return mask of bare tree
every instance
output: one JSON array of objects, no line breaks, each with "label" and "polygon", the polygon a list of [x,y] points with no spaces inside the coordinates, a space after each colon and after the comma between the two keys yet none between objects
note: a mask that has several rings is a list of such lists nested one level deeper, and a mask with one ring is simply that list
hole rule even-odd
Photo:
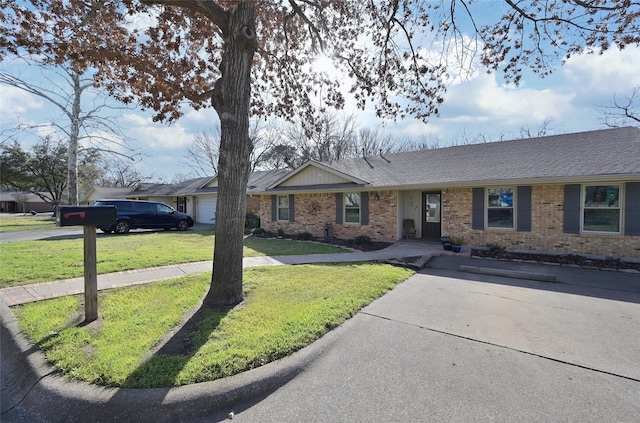
[{"label": "bare tree", "polygon": [[95,89],[93,78],[72,69],[69,65],[53,63],[49,58],[27,54],[26,58],[20,58],[40,71],[42,78],[22,78],[5,71],[0,71],[0,84],[13,87],[44,100],[61,114],[52,117],[48,123],[34,125],[19,121],[11,131],[12,135],[43,131],[51,134],[55,133],[57,138],[64,140],[67,146],[67,178],[68,202],[77,206],[79,198],[78,156],[84,149],[120,155],[133,154],[126,144],[125,139],[114,114],[114,102],[101,92]]},{"label": "bare tree", "polygon": [[603,123],[609,127],[636,126],[640,126],[640,87],[634,87],[630,94],[622,96],[613,95],[613,105],[601,107],[601,112]]},{"label": "bare tree", "polygon": [[309,121],[300,119],[290,125],[286,133],[289,144],[294,145],[303,159],[325,162],[351,157],[357,154],[356,150],[355,139],[357,131],[356,116],[352,114],[347,116],[325,110],[316,119]]},{"label": "bare tree", "polygon": [[200,133],[196,135],[192,143],[187,147],[183,162],[196,173],[199,177],[212,176],[217,174],[219,156],[220,140],[220,132],[219,127],[215,127],[210,133]]},{"label": "bare tree", "polygon": [[129,159],[123,159],[119,157],[109,157],[103,160],[101,168],[105,170],[97,178],[96,183],[101,186],[108,187],[134,187],[142,181],[149,181],[151,177],[140,174],[135,168],[134,162]]},{"label": "bare tree", "polygon": [[541,137],[549,135],[553,132],[555,132],[553,127],[551,125],[553,121],[552,119],[546,119],[535,129],[533,129],[529,126],[522,126],[520,129],[520,138],[530,138]]},{"label": "bare tree", "polygon": [[[218,167],[221,135],[219,126],[215,126],[209,133],[204,132],[196,135],[194,141],[187,147],[183,162],[190,168],[200,177],[212,176],[218,174]],[[283,142],[280,128],[271,122],[264,122],[255,118],[251,124],[249,135],[253,145],[250,160],[251,172],[263,166],[263,162],[271,148],[279,142]]]}]

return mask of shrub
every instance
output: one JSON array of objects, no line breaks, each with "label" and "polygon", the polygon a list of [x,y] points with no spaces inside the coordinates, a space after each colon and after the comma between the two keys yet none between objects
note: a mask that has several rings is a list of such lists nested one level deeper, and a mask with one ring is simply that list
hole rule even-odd
[{"label": "shrub", "polygon": [[369,236],[365,235],[358,235],[354,240],[354,244],[359,245],[365,245],[371,243],[371,239]]},{"label": "shrub", "polygon": [[460,237],[452,236],[454,237],[450,237],[450,243],[453,245],[460,246],[464,244],[464,237]]},{"label": "shrub", "polygon": [[256,227],[258,228],[253,229],[252,233],[255,235],[264,235],[266,234],[266,230],[265,229],[261,227]]},{"label": "shrub", "polygon": [[285,233],[284,229],[282,228],[278,228],[277,231],[278,236],[283,236]]},{"label": "shrub", "polygon": [[253,212],[247,212],[245,218],[245,228],[251,229],[260,227],[260,216],[257,214]]},{"label": "shrub", "polygon": [[505,252],[506,250],[506,248],[497,244],[493,243],[489,243],[485,245],[489,248],[489,249],[492,254],[501,254]]},{"label": "shrub", "polygon": [[311,233],[307,232],[301,232],[303,233],[299,233],[297,237],[299,240],[303,240],[307,241],[312,239],[313,237],[313,235]]}]

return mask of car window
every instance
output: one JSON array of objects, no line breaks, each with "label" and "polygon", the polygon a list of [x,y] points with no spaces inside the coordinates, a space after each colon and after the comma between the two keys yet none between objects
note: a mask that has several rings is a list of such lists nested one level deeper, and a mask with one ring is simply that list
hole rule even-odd
[{"label": "car window", "polygon": [[144,203],[140,202],[142,203],[134,203],[135,205],[135,210],[139,212],[150,213],[154,213],[155,211],[155,207],[153,203]]},{"label": "car window", "polygon": [[117,210],[124,211],[131,211],[133,207],[131,206],[133,206],[131,202],[114,202],[113,204],[115,205]]},{"label": "car window", "polygon": [[158,213],[167,214],[171,214],[173,211],[174,210],[170,207],[164,204],[156,204]]}]

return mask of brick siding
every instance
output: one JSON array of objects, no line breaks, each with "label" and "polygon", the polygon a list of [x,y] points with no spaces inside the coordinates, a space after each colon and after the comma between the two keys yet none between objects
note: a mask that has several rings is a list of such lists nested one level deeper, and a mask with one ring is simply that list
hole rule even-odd
[{"label": "brick siding", "polygon": [[[349,224],[336,224],[336,198],[334,193],[310,194],[296,194],[294,202],[295,206],[294,214],[295,218],[294,222],[271,220],[271,196],[263,195],[260,207],[261,215],[261,227],[270,232],[276,232],[281,228],[287,234],[298,234],[306,231],[317,237],[323,237],[325,233],[325,227],[329,222],[332,226],[330,235],[342,239],[352,239],[360,235],[367,235],[373,240],[383,240],[392,241],[396,240],[397,228],[396,216],[397,208],[397,193],[393,191],[379,191],[369,193],[369,225]],[[375,199],[376,193],[380,199]]]},{"label": "brick siding", "polygon": [[563,232],[564,212],[564,185],[559,185],[532,186],[532,223],[531,232],[525,232],[497,230],[472,230],[471,225],[471,214],[472,190],[468,188],[442,190],[444,220],[443,225],[443,235],[465,237],[465,243],[471,245],[485,245],[490,243],[511,249],[545,251],[550,252],[629,257],[640,257],[640,238],[621,235],[593,234],[567,234]]},{"label": "brick siding", "polygon": [[[531,232],[520,232],[513,230],[472,230],[472,188],[451,188],[442,190],[443,236],[464,236],[466,245],[482,246],[490,243],[511,249],[530,250],[548,252],[601,255],[640,258],[640,237],[599,234],[563,234],[564,210],[564,185],[532,186],[531,200],[532,204]],[[344,239],[352,239],[359,235],[367,235],[375,240],[396,241],[398,231],[396,215],[397,211],[398,195],[396,191],[375,191],[369,193],[369,225],[335,224],[335,195],[331,193],[315,194],[295,194],[295,222],[279,221],[271,221],[271,196],[262,196],[261,207],[261,223],[263,228],[274,233],[281,227],[287,234],[297,234],[306,231],[317,237],[324,236],[325,225],[331,222],[334,236]],[[376,193],[380,199],[375,199]]]}]

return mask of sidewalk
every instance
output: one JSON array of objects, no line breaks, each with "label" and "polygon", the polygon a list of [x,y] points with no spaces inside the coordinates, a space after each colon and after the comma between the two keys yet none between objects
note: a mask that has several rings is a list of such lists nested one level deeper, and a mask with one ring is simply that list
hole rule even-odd
[{"label": "sidewalk", "polygon": [[[304,255],[249,257],[243,259],[243,267],[248,267],[299,264],[351,262],[400,259],[406,257],[444,255],[468,256],[470,251],[467,247],[459,254],[444,251],[438,243],[410,242],[397,242],[389,247],[379,251],[324,254]],[[177,278],[190,274],[206,272],[212,270],[212,261],[204,261],[120,272],[98,275],[98,290],[143,284],[163,280]],[[0,297],[10,306],[63,296],[79,294],[84,293],[84,277],[19,286],[0,289]]]}]

